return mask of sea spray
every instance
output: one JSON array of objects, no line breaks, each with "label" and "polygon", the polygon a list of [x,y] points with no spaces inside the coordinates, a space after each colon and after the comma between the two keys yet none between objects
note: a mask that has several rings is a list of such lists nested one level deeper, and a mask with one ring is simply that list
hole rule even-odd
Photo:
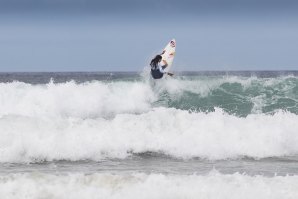
[{"label": "sea spray", "polygon": [[297,187],[298,181],[298,176],[276,176],[271,178],[262,176],[249,176],[237,173],[228,175],[224,175],[214,171],[206,175],[186,175],[188,176],[178,175],[150,174],[141,173],[125,174],[93,174],[89,175],[81,174],[76,174],[58,175],[38,173],[15,174],[11,174],[4,176],[0,176],[0,197],[9,199],[12,198],[16,199],[25,197],[30,198],[74,198],[115,199],[128,198],[149,199],[153,198],[157,199],[172,198],[170,199],[187,198],[232,199],[237,199],[241,198],[250,199],[260,198],[265,199],[293,199],[298,197]]},{"label": "sea spray", "polygon": [[97,118],[93,119],[71,118],[40,118],[24,116],[2,116],[0,120],[0,134],[1,138],[0,145],[1,155],[0,162],[21,162],[63,160],[70,160],[74,161],[87,159],[98,160],[105,158],[124,158],[135,153],[153,152],[166,154],[178,158],[204,158],[213,160],[220,159],[248,157],[260,158],[298,154],[297,142],[298,116],[287,112],[279,112],[272,115],[258,114],[252,114],[244,118],[227,114],[219,109],[210,113],[190,112],[173,108],[155,108],[148,112],[140,114],[117,114],[113,119]]}]

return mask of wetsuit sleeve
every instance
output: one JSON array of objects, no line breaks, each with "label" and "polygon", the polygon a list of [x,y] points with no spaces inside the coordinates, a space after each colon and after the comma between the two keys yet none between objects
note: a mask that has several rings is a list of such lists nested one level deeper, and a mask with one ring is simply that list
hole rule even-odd
[{"label": "wetsuit sleeve", "polygon": [[165,65],[167,64],[163,65],[160,63],[158,63],[159,70],[161,73],[165,73],[164,69],[167,68],[164,66],[167,66]]}]

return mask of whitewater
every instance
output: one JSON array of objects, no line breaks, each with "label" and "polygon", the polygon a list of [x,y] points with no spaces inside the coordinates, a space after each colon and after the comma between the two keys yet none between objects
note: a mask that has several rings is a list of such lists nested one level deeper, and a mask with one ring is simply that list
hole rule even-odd
[{"label": "whitewater", "polygon": [[254,72],[222,73],[218,72],[198,73],[182,73],[175,77],[153,82],[145,74],[127,73],[0,73],[0,198],[167,198],[297,198],[298,194],[298,72]]}]

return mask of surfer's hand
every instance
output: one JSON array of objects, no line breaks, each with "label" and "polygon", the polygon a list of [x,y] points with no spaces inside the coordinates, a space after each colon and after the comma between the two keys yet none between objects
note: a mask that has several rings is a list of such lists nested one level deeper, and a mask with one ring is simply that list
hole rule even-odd
[{"label": "surfer's hand", "polygon": [[167,73],[169,76],[173,76],[175,74],[171,73],[167,72]]}]

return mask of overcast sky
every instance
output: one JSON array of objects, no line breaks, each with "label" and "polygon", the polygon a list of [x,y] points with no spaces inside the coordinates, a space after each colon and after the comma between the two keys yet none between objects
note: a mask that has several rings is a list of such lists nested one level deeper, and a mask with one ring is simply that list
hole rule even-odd
[{"label": "overcast sky", "polygon": [[176,56],[173,69],[181,71],[188,70],[298,70],[298,1],[292,0],[0,0],[0,71],[141,71],[148,63],[155,54],[160,53],[163,47],[173,38],[177,40]]}]

